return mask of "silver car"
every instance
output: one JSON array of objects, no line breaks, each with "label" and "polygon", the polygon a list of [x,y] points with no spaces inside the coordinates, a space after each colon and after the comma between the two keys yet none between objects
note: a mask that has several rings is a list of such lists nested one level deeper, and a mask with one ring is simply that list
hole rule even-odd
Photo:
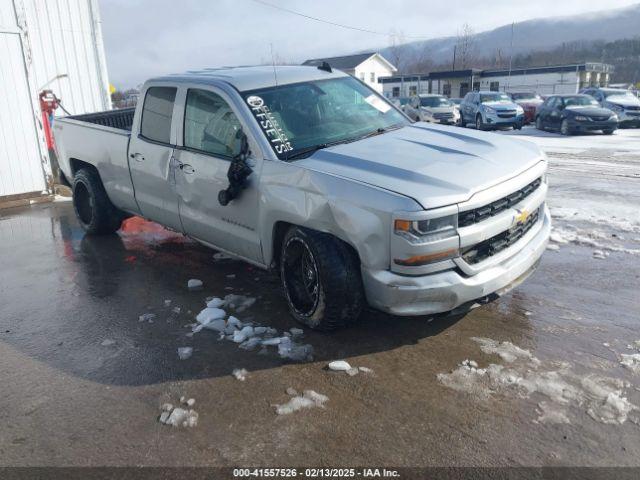
[{"label": "silver car", "polygon": [[580,92],[592,96],[603,108],[607,108],[611,110],[617,115],[619,127],[640,127],[640,99],[630,91],[621,89],[607,88],[586,88]]},{"label": "silver car", "polygon": [[466,126],[471,123],[479,130],[489,130],[499,128],[511,127],[515,129],[521,129],[524,123],[524,111],[522,107],[513,102],[511,98],[505,93],[489,91],[468,92],[460,105],[461,125]]},{"label": "silver car", "polygon": [[459,120],[459,112],[457,106],[446,97],[442,95],[432,94],[421,94],[411,97],[409,102],[405,105],[404,110],[409,117],[416,121],[423,121],[433,123],[450,124],[457,124]]}]

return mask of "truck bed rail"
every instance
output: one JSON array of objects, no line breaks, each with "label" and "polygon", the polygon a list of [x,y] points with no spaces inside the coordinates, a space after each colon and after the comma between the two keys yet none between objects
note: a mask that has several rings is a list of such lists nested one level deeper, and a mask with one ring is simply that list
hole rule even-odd
[{"label": "truck bed rail", "polygon": [[91,113],[66,117],[67,118],[119,129],[130,131],[132,127],[135,109],[135,107],[122,109]]}]

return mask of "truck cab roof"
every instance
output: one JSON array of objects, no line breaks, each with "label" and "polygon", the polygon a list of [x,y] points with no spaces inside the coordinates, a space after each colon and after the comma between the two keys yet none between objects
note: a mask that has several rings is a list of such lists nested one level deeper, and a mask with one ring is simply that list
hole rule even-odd
[{"label": "truck cab roof", "polygon": [[343,72],[335,69],[330,72],[318,68],[314,66],[241,66],[237,67],[206,68],[201,70],[191,71],[179,74],[173,74],[149,79],[148,82],[200,83],[205,84],[210,84],[222,81],[229,84],[239,91],[248,91],[280,85],[349,76]]}]

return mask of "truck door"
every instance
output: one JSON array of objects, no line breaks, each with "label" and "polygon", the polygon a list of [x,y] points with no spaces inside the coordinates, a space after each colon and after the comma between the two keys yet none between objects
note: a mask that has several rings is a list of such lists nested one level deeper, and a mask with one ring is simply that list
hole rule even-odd
[{"label": "truck door", "polygon": [[178,163],[176,171],[176,186],[180,201],[180,214],[183,227],[186,234],[205,243],[218,247],[254,261],[262,262],[262,252],[257,228],[258,214],[258,169],[261,163],[253,166],[254,172],[248,179],[249,184],[239,197],[225,206],[220,205],[217,194],[228,186],[227,174],[236,142],[236,135],[242,124],[221,92],[194,88],[190,88],[180,92],[180,109],[184,116],[183,121],[179,122],[182,127],[180,138],[182,146],[174,153]]},{"label": "truck door", "polygon": [[137,203],[143,216],[178,231],[182,231],[179,214],[178,199],[175,189],[175,181],[173,156],[175,145],[175,133],[172,128],[176,93],[176,87],[155,86],[147,88],[141,113],[132,133],[129,148],[129,166]]}]

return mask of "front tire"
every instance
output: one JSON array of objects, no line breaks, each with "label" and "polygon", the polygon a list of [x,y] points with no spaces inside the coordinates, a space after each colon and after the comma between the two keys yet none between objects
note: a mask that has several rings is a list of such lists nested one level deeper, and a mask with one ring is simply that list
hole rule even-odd
[{"label": "front tire", "polygon": [[537,116],[535,120],[535,123],[536,129],[543,131],[545,130],[542,120],[540,116]]},{"label": "front tire", "polygon": [[357,256],[347,245],[331,235],[294,226],[289,229],[283,240],[280,259],[280,275],[285,296],[292,316],[298,321],[313,329],[326,331],[338,329],[358,319],[365,302],[359,263]]},{"label": "front tire", "polygon": [[89,234],[101,235],[115,233],[120,227],[125,215],[121,212],[112,204],[107,195],[98,173],[94,168],[82,168],[75,175],[73,183],[73,203],[75,212],[78,220],[82,228]]},{"label": "front tire", "polygon": [[606,135],[612,135],[615,131],[615,129],[607,129],[602,131]]},{"label": "front tire", "polygon": [[562,121],[560,129],[560,133],[565,136],[570,136],[572,133],[569,126],[567,119],[563,120]]},{"label": "front tire", "polygon": [[479,130],[485,130],[485,128],[483,120],[481,115],[479,113],[476,117],[476,129]]}]

